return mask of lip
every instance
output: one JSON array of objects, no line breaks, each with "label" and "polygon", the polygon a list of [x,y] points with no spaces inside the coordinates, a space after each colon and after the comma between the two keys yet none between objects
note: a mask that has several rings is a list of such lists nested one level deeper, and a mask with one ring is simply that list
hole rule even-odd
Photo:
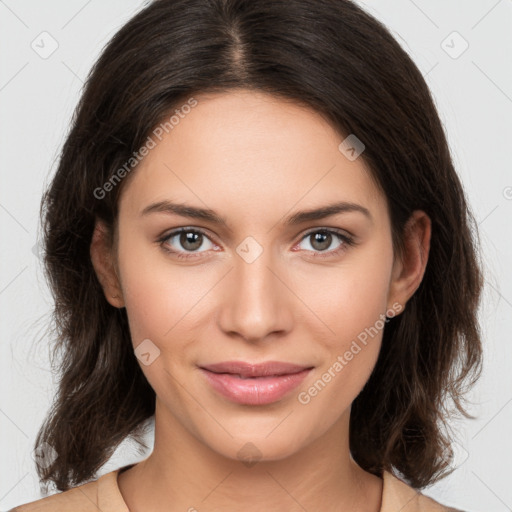
[{"label": "lip", "polygon": [[213,389],[232,401],[240,404],[253,405],[263,405],[275,402],[282,398],[301,383],[309,373],[313,367],[275,361],[254,364],[238,361],[229,361],[199,367]]}]

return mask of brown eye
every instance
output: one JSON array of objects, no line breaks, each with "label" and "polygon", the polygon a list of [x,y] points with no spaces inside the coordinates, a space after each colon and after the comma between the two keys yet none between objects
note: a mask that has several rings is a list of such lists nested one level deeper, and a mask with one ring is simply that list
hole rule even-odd
[{"label": "brown eye", "polygon": [[203,239],[203,235],[200,233],[189,231],[184,231],[179,234],[179,242],[182,247],[187,250],[194,251],[198,249],[202,245]]},{"label": "brown eye", "polygon": [[324,251],[329,248],[332,242],[332,238],[333,238],[331,234],[327,232],[317,232],[312,234],[308,235],[311,240],[311,244],[314,249],[318,251]]},{"label": "brown eye", "polygon": [[[348,248],[349,246],[354,245],[354,240],[350,237],[337,231],[330,229],[318,229],[315,231],[311,231],[304,236],[301,242],[308,241],[310,248],[306,247],[305,250],[313,253],[313,256],[320,257],[337,255]],[[335,244],[337,240],[339,244]]]},{"label": "brown eye", "polygon": [[[205,233],[197,229],[185,228],[181,228],[170,233],[161,239],[159,241],[166,250],[177,255],[179,257],[188,257],[190,252],[190,256],[199,255],[213,248],[213,244]],[[204,246],[206,241],[207,243],[205,248]],[[197,250],[201,248],[206,250]]]}]

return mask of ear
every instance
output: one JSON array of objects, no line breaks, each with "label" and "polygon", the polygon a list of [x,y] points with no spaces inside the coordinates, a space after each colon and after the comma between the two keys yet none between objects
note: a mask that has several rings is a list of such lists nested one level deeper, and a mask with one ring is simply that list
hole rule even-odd
[{"label": "ear", "polygon": [[109,230],[103,221],[96,220],[95,228],[93,234],[90,247],[90,255],[92,263],[99,281],[103,289],[107,301],[114,307],[121,308],[125,305],[118,275],[114,260],[114,251]]},{"label": "ear", "polygon": [[428,215],[424,212],[420,210],[415,210],[411,215],[404,227],[404,253],[394,261],[388,299],[390,304],[397,302],[404,308],[407,302],[421,284],[426,267],[430,248],[431,226],[431,221]]}]

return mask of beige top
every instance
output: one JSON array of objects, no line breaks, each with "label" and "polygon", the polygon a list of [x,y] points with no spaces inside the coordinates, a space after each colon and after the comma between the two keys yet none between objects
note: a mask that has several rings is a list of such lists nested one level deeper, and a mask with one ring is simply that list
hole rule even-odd
[{"label": "beige top", "polygon": [[[119,489],[117,482],[118,473],[133,466],[129,465],[106,474],[96,480],[50,496],[17,507],[8,512],[130,512]],[[419,492],[389,472],[383,471],[383,491],[380,512],[462,512],[462,511],[444,506],[431,498]]]}]

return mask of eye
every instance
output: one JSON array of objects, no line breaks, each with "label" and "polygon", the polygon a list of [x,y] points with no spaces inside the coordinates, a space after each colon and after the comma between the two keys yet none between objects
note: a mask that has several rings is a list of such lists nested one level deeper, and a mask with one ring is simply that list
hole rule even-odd
[{"label": "eye", "polygon": [[[210,240],[204,232],[196,228],[181,228],[171,232],[163,237],[159,241],[164,249],[180,258],[192,258],[196,257],[194,253],[201,253],[213,248],[214,246]],[[205,251],[199,250],[202,246]],[[206,240],[208,242],[204,248]],[[186,254],[187,252],[193,254]]]},{"label": "eye", "polygon": [[[346,250],[347,250],[348,246],[354,245],[354,239],[336,230],[330,229],[322,228],[311,231],[304,236],[301,241],[302,242],[307,240],[311,249],[305,249],[317,253],[327,253],[325,254],[313,254],[314,257],[325,257],[337,255]],[[333,243],[336,245],[333,249],[332,247]],[[338,239],[338,245],[335,244]]]},{"label": "eye", "polygon": [[[200,229],[183,227],[175,230],[163,236],[158,241],[164,250],[180,259],[188,259],[200,257],[201,253],[207,252],[215,247],[206,233]],[[309,245],[311,249],[306,248],[306,252],[313,252],[313,257],[318,258],[336,256],[347,250],[349,246],[355,245],[353,238],[334,229],[318,228],[303,236],[301,243],[307,240],[310,241]],[[338,245],[328,250],[335,243],[337,239]]]}]

